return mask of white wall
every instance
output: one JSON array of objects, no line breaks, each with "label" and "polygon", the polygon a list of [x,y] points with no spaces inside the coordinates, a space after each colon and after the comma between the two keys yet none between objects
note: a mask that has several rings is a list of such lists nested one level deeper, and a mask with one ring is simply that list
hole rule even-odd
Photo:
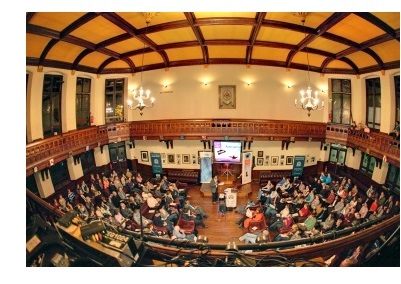
[{"label": "white wall", "polygon": [[[170,119],[222,119],[226,118],[249,119],[268,119],[327,122],[330,109],[328,86],[330,78],[350,79],[352,88],[352,114],[355,121],[364,123],[366,106],[365,97],[365,78],[380,77],[382,86],[382,124],[381,130],[387,132],[392,129],[395,116],[394,112],[393,83],[393,76],[399,73],[399,69],[387,71],[383,74],[379,72],[364,75],[359,77],[351,75],[321,75],[317,73],[311,72],[311,88],[322,91],[318,94],[325,103],[324,111],[314,111],[310,117],[306,116],[306,111],[294,108],[294,100],[299,97],[299,91],[307,87],[307,77],[305,71],[295,70],[288,71],[284,68],[257,66],[253,66],[249,69],[240,65],[211,65],[206,68],[199,66],[180,67],[144,72],[143,77],[143,86],[150,89],[156,100],[154,109],[146,109],[141,117],[139,111],[126,108],[125,115],[126,121]],[[27,72],[31,76],[28,84],[27,109],[27,135],[29,141],[43,137],[41,114],[41,98],[44,74],[62,74],[64,82],[63,86],[62,113],[63,132],[75,129],[75,88],[76,77],[88,77],[92,79],[91,112],[94,118],[94,125],[102,125],[105,121],[105,79],[116,78],[126,78],[126,95],[128,100],[129,91],[138,87],[140,75],[123,74],[99,75],[43,67],[43,72],[38,72],[35,66],[27,66]],[[236,109],[218,109],[219,85],[236,85]]]}]

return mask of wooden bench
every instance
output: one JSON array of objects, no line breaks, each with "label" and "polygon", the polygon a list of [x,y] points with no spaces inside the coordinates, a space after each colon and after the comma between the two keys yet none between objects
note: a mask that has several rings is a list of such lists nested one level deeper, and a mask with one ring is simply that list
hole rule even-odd
[{"label": "wooden bench", "polygon": [[261,171],[259,174],[259,184],[262,185],[266,185],[269,180],[273,183],[276,184],[280,181],[281,181],[283,177],[290,177],[291,175],[291,171]]},{"label": "wooden bench", "polygon": [[167,173],[167,177],[170,182],[176,182],[178,179],[180,182],[194,184],[198,184],[199,180],[199,171],[197,170],[168,170]]}]

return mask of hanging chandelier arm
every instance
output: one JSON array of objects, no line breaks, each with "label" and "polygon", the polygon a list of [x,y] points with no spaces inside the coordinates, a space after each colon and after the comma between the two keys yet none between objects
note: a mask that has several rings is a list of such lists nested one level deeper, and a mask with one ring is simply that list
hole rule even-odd
[{"label": "hanging chandelier arm", "polygon": [[295,107],[299,109],[308,110],[308,116],[310,116],[312,110],[322,110],[324,107],[324,102],[323,100],[320,109],[319,104],[318,91],[313,92],[311,87],[310,74],[310,65],[308,48],[308,44],[312,39],[307,36],[305,24],[306,17],[308,13],[303,13],[298,13],[302,18],[302,22],[304,33],[304,39],[300,45],[298,50],[305,48],[307,63],[307,74],[308,86],[306,91],[302,90],[300,92],[301,98],[299,106],[297,101],[299,100],[295,99]]}]

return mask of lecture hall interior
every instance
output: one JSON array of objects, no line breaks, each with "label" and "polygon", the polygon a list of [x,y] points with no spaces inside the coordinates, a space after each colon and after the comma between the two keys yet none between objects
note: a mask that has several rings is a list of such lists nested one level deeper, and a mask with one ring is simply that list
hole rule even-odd
[{"label": "lecture hall interior", "polygon": [[400,12],[192,12],[183,12],[26,12],[26,267],[345,267],[399,267],[400,115]]}]

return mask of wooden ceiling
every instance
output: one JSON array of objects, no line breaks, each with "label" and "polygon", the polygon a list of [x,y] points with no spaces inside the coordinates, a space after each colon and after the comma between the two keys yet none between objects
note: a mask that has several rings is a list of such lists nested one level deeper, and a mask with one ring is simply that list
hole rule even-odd
[{"label": "wooden ceiling", "polygon": [[[151,13],[131,12],[27,12],[26,17],[26,65],[43,66],[83,71],[98,74],[129,73],[182,66],[218,64],[229,64],[275,66],[284,68],[307,70],[309,60],[309,69],[313,72],[339,74],[362,74],[382,70],[400,68],[400,12],[316,12],[304,13],[282,12],[169,12]],[[147,17],[151,20],[147,27],[146,21]]]}]

